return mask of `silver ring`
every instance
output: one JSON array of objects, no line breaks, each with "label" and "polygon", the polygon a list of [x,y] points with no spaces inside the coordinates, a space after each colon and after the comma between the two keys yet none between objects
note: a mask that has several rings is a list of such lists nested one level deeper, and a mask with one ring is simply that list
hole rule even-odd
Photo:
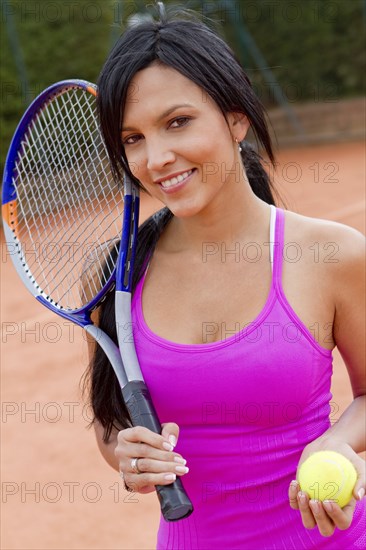
[{"label": "silver ring", "polygon": [[140,474],[143,473],[139,470],[138,466],[138,462],[139,458],[132,458],[131,461],[131,468],[136,474]]}]

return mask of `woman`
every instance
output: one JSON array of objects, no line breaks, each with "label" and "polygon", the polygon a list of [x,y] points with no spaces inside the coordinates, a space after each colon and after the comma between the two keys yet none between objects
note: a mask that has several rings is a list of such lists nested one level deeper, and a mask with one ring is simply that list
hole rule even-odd
[{"label": "woman", "polygon": [[[244,140],[250,127],[273,164],[274,157],[262,107],[240,65],[227,45],[210,28],[194,20],[173,19],[132,26],[122,35],[107,60],[99,79],[99,109],[101,126],[116,178],[126,170],[145,191],[165,204],[165,208],[145,222],[140,229],[132,310],[134,337],[141,368],[164,429],[160,436],[140,427],[131,427],[114,374],[100,348],[91,351],[91,394],[98,445],[109,465],[123,473],[126,488],[146,494],[180,476],[195,509],[190,517],[172,524],[161,519],[157,547],[178,549],[249,548],[358,548],[362,547],[365,479],[364,462],[357,454],[365,449],[364,417],[365,395],[362,356],[362,274],[364,242],[361,233],[340,224],[309,218],[275,207],[271,185],[258,157]],[[298,466],[314,451],[335,450],[350,459],[359,474],[352,501],[341,510],[336,503],[319,504],[300,491],[295,479]],[[329,426],[332,353],[337,344],[346,363],[355,398],[337,424]],[[337,262],[313,262],[311,244],[338,243]],[[115,338],[112,294],[99,309],[97,322]],[[286,261],[286,244],[295,242],[302,253],[298,262]],[[309,328],[316,322],[321,329],[316,339]]]}]

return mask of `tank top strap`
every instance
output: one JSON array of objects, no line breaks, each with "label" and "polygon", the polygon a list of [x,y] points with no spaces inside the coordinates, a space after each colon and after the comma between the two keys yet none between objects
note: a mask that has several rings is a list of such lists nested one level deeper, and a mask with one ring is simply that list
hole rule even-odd
[{"label": "tank top strap", "polygon": [[276,207],[276,213],[275,226],[273,244],[273,246],[271,241],[271,247],[272,245],[274,250],[273,257],[273,285],[276,289],[280,289],[282,285],[283,254],[284,244],[284,228],[285,218],[283,209]]}]

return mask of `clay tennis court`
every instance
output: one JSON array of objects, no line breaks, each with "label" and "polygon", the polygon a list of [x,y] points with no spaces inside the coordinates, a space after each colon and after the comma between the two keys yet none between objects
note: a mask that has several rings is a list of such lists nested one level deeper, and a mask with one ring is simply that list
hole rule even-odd
[{"label": "clay tennis court", "polygon": [[[1,546],[4,550],[138,549],[154,549],[159,510],[155,495],[144,496],[127,494],[117,473],[105,463],[98,451],[92,430],[87,430],[91,412],[83,405],[78,384],[87,363],[86,343],[82,331],[48,312],[31,297],[17,278],[2,237],[1,246],[2,285],[1,290],[2,333],[1,377],[2,419],[2,454],[1,459],[2,509]],[[288,208],[306,215],[338,221],[365,232],[365,158],[361,141],[285,150],[278,154],[277,187]],[[337,351],[334,351],[332,422],[336,421],[352,398],[345,368]],[[145,199],[143,206],[143,217],[157,205]]]}]

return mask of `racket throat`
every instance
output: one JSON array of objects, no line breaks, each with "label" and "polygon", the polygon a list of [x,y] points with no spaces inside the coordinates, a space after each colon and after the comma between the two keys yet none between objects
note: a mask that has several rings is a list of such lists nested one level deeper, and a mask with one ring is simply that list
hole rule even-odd
[{"label": "racket throat", "polygon": [[124,367],[128,381],[139,381],[143,382],[143,377],[140,368],[134,344],[133,329],[133,325],[131,317],[131,294],[127,292],[116,290],[115,293],[115,304],[116,326],[118,343]]}]

